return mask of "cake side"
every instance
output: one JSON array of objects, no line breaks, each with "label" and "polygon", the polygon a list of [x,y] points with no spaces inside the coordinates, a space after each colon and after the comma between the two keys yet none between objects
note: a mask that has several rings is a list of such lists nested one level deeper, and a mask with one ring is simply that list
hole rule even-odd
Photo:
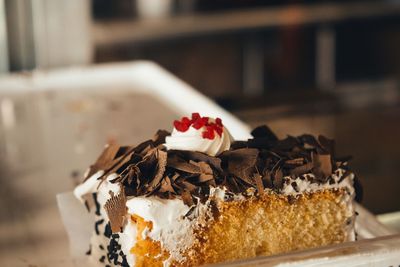
[{"label": "cake side", "polygon": [[171,266],[191,266],[250,258],[258,256],[265,256],[338,243],[346,241],[353,241],[354,235],[352,231],[353,213],[349,214],[349,203],[343,200],[345,194],[344,190],[331,189],[318,192],[303,194],[293,200],[284,196],[273,193],[266,193],[259,197],[254,197],[244,201],[238,201],[219,203],[219,216],[199,233],[199,240],[186,252],[187,256],[185,262],[176,262]]},{"label": "cake side", "polygon": [[232,143],[229,132],[223,127],[221,120],[214,120],[194,114],[191,119],[185,118],[174,123],[174,132],[159,131],[154,138],[135,146],[108,145],[99,158],[88,171],[84,182],[75,189],[75,193],[96,216],[95,230],[91,242],[92,258],[99,263],[107,266],[190,266],[278,253],[353,240],[355,212],[352,203],[356,194],[353,184],[357,185],[357,179],[348,167],[347,159],[336,158],[333,141],[321,136],[317,138],[309,135],[279,139],[265,126],[256,128],[252,133],[255,138]]}]

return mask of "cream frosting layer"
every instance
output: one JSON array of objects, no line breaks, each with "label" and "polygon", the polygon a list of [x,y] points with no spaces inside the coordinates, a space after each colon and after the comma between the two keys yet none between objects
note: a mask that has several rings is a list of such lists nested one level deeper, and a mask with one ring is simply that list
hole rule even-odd
[{"label": "cream frosting layer", "polygon": [[224,127],[220,137],[216,132],[214,139],[210,140],[202,137],[202,132],[206,130],[205,126],[201,127],[200,129],[196,129],[191,125],[188,130],[184,132],[179,131],[174,127],[171,136],[167,136],[165,145],[169,151],[170,149],[181,150],[185,150],[202,152],[212,156],[218,155],[224,151],[229,149],[232,141],[232,138],[228,130]]}]

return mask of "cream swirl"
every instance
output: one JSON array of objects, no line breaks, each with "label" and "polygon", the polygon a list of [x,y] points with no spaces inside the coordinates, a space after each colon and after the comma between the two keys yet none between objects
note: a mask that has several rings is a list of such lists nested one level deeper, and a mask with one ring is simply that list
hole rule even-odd
[{"label": "cream swirl", "polygon": [[[232,137],[226,128],[224,126],[221,135],[216,133],[213,139],[203,138],[203,132],[207,130],[206,125],[198,129],[194,128],[192,124],[186,131],[180,131],[174,128],[170,136],[167,136],[165,145],[168,150],[173,149],[177,150],[181,150],[196,151],[205,153],[211,156],[217,155],[229,149],[232,141]],[[210,121],[214,121],[213,119],[209,119]]]}]

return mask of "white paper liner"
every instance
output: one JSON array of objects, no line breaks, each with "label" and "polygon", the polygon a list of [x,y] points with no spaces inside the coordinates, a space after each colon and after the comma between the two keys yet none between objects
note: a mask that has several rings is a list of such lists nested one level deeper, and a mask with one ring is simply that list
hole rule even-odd
[{"label": "white paper liner", "polygon": [[65,192],[57,195],[57,201],[62,221],[65,227],[67,234],[69,238],[70,249],[70,253],[73,259],[82,264],[89,259],[86,257],[86,253],[89,249],[89,242],[93,231],[94,221],[94,216],[86,210],[85,206],[76,198],[72,192]]}]

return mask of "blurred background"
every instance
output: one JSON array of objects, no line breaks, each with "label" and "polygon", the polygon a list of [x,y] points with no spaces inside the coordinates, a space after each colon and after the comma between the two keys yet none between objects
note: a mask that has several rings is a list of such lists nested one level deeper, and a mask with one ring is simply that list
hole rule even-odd
[{"label": "blurred background", "polygon": [[[253,127],[262,124],[267,124],[282,137],[305,133],[322,134],[336,139],[338,155],[353,155],[352,166],[364,184],[364,205],[376,214],[400,211],[399,189],[400,145],[400,0],[374,1],[276,0],[81,0],[0,0],[0,73],[4,76],[16,72],[25,77],[33,70],[47,70],[142,60],[154,61]],[[50,176],[65,170],[65,181],[46,189],[50,197],[45,201],[50,201],[54,193],[72,188],[71,177],[80,179],[85,167],[92,162],[106,141],[117,139],[121,142],[135,142],[151,135],[154,128],[168,128],[174,114],[162,114],[156,109],[148,115],[153,123],[151,130],[139,132],[125,121],[150,106],[163,105],[146,100],[136,107],[120,108],[136,97],[106,93],[94,97],[82,92],[47,93],[42,96],[23,96],[0,91],[1,124],[0,142],[0,207],[7,211],[0,222],[8,222],[10,216],[17,222],[22,214],[45,204],[32,202],[20,211],[14,211],[15,207],[25,206],[26,194],[22,191],[35,186],[36,181],[31,179],[9,182],[15,177],[42,168],[40,149],[34,146],[49,138],[58,143],[52,147],[53,153],[63,150],[68,138],[82,141],[77,144],[71,141],[71,151],[65,152],[68,159],[75,157],[73,162],[66,168],[61,160],[55,164]],[[91,125],[96,129],[92,134],[108,132],[94,143],[83,141],[82,133]],[[55,114],[46,126],[36,123],[35,113]],[[91,114],[102,127],[96,127],[85,122],[83,113],[95,105]],[[12,245],[18,247],[21,241],[0,240],[0,248]],[[8,144],[16,139],[23,144],[18,153]],[[74,125],[77,130],[69,135],[67,125]],[[20,120],[23,124],[22,128],[9,130]],[[90,150],[82,160],[79,156],[85,149]],[[16,112],[17,122],[9,116],[10,112]],[[10,163],[10,158],[18,157],[18,162]],[[0,228],[3,234],[11,229]],[[47,131],[59,133],[50,136]]]}]

